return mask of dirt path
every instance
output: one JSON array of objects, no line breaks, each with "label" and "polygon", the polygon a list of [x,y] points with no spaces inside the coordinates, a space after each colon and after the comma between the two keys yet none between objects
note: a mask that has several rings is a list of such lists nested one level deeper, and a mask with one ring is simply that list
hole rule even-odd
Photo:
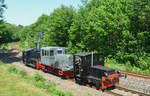
[{"label": "dirt path", "polygon": [[[42,71],[34,69],[35,68],[28,67],[23,64],[21,60],[21,56],[22,56],[21,52],[18,52],[18,48],[16,51],[15,49],[13,50],[9,53],[4,53],[8,55],[4,56],[1,55],[3,54],[0,54],[0,56],[3,57],[3,61],[2,58],[0,59],[7,64],[12,64],[18,67],[23,70],[24,70],[29,74],[38,73],[48,80],[52,82],[55,82],[56,83],[58,88],[63,90],[71,92],[76,96],[110,96],[110,95],[105,93],[101,91],[96,90],[95,88],[91,88],[86,86],[82,86],[77,84],[74,82],[67,80],[61,79],[61,78],[51,74],[42,72]],[[92,95],[87,95],[87,94],[91,94]]]}]

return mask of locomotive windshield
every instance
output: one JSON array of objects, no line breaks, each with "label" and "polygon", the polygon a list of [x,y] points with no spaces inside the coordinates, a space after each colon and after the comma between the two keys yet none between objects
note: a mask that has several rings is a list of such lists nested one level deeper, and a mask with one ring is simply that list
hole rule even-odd
[{"label": "locomotive windshield", "polygon": [[62,50],[57,50],[57,54],[62,54],[63,53]]},{"label": "locomotive windshield", "polygon": [[115,70],[111,70],[111,71],[104,72],[104,73],[106,76],[111,75],[116,73]]}]

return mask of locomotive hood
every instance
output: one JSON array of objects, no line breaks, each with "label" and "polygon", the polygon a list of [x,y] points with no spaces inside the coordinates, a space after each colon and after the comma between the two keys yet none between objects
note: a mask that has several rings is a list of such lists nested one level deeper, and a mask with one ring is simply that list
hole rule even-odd
[{"label": "locomotive hood", "polygon": [[73,56],[71,55],[62,54],[58,54],[56,57],[55,61],[56,60],[55,62],[57,66],[58,64],[58,68],[62,70],[63,71],[72,71],[73,69]]}]

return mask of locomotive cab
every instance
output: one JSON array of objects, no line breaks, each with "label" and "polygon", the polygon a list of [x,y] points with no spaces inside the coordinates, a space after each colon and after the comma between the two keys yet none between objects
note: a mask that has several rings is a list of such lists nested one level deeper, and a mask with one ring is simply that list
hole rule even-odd
[{"label": "locomotive cab", "polygon": [[40,51],[34,48],[33,49],[29,49],[22,52],[23,56],[22,54],[23,63],[30,66],[35,67],[35,61],[40,59]]},{"label": "locomotive cab", "polygon": [[88,83],[90,83],[96,86],[96,89],[104,89],[117,85],[115,84],[119,84],[119,74],[114,70],[110,68],[105,67],[104,64],[104,58],[103,54],[93,53],[78,53],[80,54],[75,54],[74,57],[74,77],[76,81],[77,82],[82,84],[83,82],[83,84]]},{"label": "locomotive cab", "polygon": [[57,73],[62,76],[67,77],[73,77],[73,56],[68,54],[65,54],[67,48],[63,47],[42,47],[41,50],[41,64],[45,66],[45,68],[42,68],[47,71],[52,71],[52,70],[56,72],[54,73]]}]

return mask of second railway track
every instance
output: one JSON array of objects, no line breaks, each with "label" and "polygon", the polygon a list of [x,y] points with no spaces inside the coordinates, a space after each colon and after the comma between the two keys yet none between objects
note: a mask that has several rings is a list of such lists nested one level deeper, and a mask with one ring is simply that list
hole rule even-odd
[{"label": "second railway track", "polygon": [[139,78],[150,79],[150,75],[144,75],[131,72],[121,71],[121,73],[124,73],[130,76],[139,77]]},{"label": "second railway track", "polygon": [[[137,94],[139,96],[150,96],[150,94],[147,94],[133,90],[126,88],[118,86],[117,86],[114,88],[122,91],[124,91],[124,93],[128,92],[132,94]],[[113,88],[112,90],[105,90],[104,92],[111,95],[116,96],[127,96],[123,94],[122,93],[114,92],[113,93]],[[72,79],[68,79],[69,81],[74,82],[76,81]],[[89,85],[88,87],[90,87]],[[94,87],[93,86],[93,88],[94,88]],[[101,90],[100,89],[100,91],[101,91]]]},{"label": "second railway track", "polygon": [[[139,96],[150,96],[150,94],[147,94],[133,90],[126,88],[118,86],[116,86],[116,89],[126,91],[124,92],[129,92],[135,94],[137,94]],[[122,96],[123,96],[123,95],[122,94]]]}]

